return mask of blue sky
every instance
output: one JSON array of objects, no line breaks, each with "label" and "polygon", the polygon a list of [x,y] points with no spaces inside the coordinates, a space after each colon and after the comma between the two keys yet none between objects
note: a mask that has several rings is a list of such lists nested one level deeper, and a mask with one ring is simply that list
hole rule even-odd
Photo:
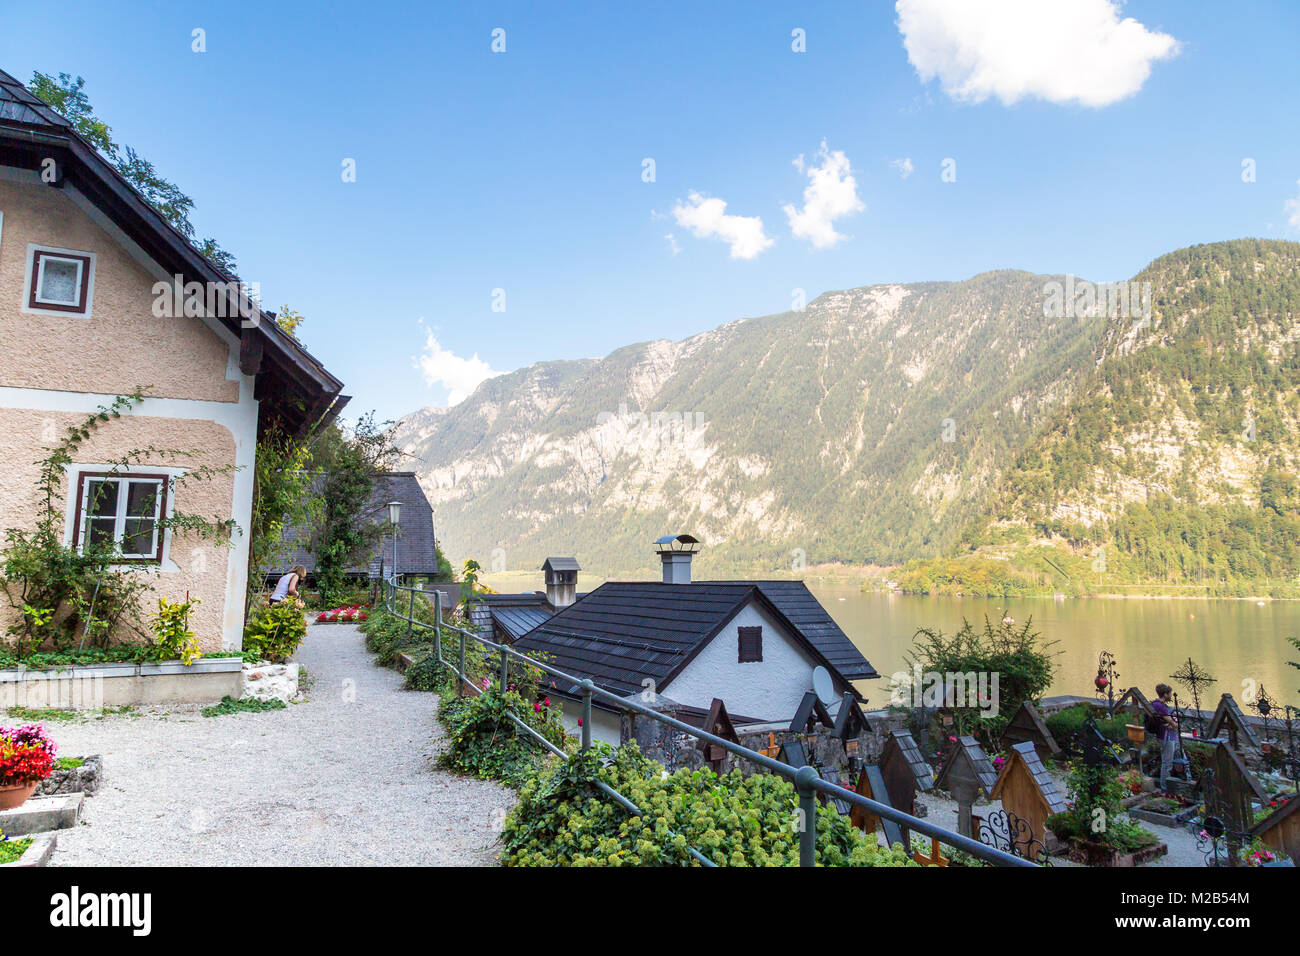
[{"label": "blue sky", "polygon": [[[268,307],[287,303],[308,316],[304,340],[354,394],[354,407],[391,417],[447,399],[475,379],[469,356],[500,372],[541,360],[602,355],[624,344],[659,337],[679,339],[735,318],[788,310],[796,287],[812,298],[823,291],[882,282],[960,279],[995,267],[1071,273],[1098,280],[1126,279],[1159,254],[1194,243],[1250,236],[1300,238],[1286,203],[1300,194],[1300,133],[1291,108],[1300,79],[1300,5],[1280,0],[1239,8],[1211,2],[1132,0],[1111,14],[1108,0],[1007,1],[974,20],[957,21],[992,0],[914,0],[846,3],[454,4],[226,3],[64,3],[56,30],[38,5],[6,10],[0,67],[27,81],[34,69],[83,75],[97,114],[196,200],[195,225],[237,255],[244,278],[259,281]],[[805,196],[815,169],[827,170],[826,192]],[[725,214],[763,223],[719,219],[707,198],[725,201]],[[491,51],[493,29],[505,29],[505,53]],[[206,53],[192,52],[193,29],[205,30]],[[356,182],[342,181],[343,160],[356,160]],[[806,52],[792,51],[792,30],[804,30]],[[944,159],[955,160],[956,181],[942,181]],[[1255,160],[1255,182],[1242,182],[1245,158]],[[505,290],[505,311],[493,311],[493,289]],[[643,181],[644,159],[654,159],[654,182]],[[808,228],[796,236],[786,204]]]}]

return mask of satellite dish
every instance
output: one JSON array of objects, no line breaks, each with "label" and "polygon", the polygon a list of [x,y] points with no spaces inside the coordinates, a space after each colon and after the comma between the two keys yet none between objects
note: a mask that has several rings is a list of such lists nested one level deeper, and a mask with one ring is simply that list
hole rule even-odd
[{"label": "satellite dish", "polygon": [[819,699],[824,703],[828,704],[834,701],[836,697],[831,676],[825,668],[819,665],[813,671],[812,678],[814,691]]}]

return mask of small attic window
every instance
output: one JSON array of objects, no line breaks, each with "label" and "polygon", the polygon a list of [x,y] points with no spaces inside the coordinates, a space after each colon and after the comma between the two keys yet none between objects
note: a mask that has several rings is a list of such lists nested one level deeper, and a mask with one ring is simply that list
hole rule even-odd
[{"label": "small attic window", "polygon": [[94,260],[93,255],[35,248],[31,254],[28,306],[32,310],[61,312],[80,315],[88,315]]},{"label": "small attic window", "polygon": [[762,662],[762,627],[758,626],[738,627],[738,663]]}]

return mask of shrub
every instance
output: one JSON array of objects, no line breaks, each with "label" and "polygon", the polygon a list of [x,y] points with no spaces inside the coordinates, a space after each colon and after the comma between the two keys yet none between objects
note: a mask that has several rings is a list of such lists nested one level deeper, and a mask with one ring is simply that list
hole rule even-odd
[{"label": "shrub", "polygon": [[496,779],[518,788],[541,767],[549,753],[517,726],[508,716],[511,712],[558,748],[573,750],[574,742],[565,734],[559,707],[541,707],[540,703],[527,700],[516,690],[501,691],[494,687],[489,687],[480,694],[462,697],[447,695],[440,702],[438,717],[448,730],[449,745],[440,758],[441,764],[449,769],[487,779]]},{"label": "shrub", "polygon": [[158,611],[152,620],[153,639],[152,652],[160,660],[180,660],[187,666],[193,664],[201,655],[195,633],[188,628],[188,617],[194,606],[201,602],[197,599],[188,599],[183,602],[173,602],[164,597],[158,599]]},{"label": "shrub", "polygon": [[[995,750],[1002,732],[1023,701],[1038,699],[1051,685],[1053,666],[1051,656],[1030,621],[1017,628],[1010,623],[993,624],[986,616],[982,630],[978,630],[967,620],[955,634],[947,635],[938,629],[921,628],[914,635],[914,647],[906,656],[907,662],[925,674],[998,674],[997,713],[983,717],[979,702],[967,706],[953,707],[954,727],[949,733],[975,735],[986,749]],[[920,706],[924,701],[912,701],[913,706]]]},{"label": "shrub", "polygon": [[[662,765],[643,756],[633,742],[613,751],[603,743],[571,758],[552,772],[531,778],[523,787],[518,804],[507,817],[502,836],[502,863],[515,866],[590,865],[700,865],[690,852],[691,846],[718,865],[753,866],[798,865],[798,799],[792,784],[778,776],[759,773],[745,778],[738,770],[721,777],[708,770],[680,770],[666,777]],[[901,846],[884,851],[829,806],[818,808],[817,860],[820,865],[915,866]],[[638,817],[596,789],[597,780],[612,786],[643,811]]]},{"label": "shrub", "polygon": [[1057,741],[1064,746],[1076,740],[1082,734],[1087,718],[1092,718],[1101,734],[1107,739],[1113,742],[1123,742],[1127,740],[1126,725],[1135,719],[1125,713],[1118,713],[1113,717],[1108,716],[1104,711],[1087,703],[1080,703],[1064,709],[1047,717],[1046,722],[1049,730]]},{"label": "shrub", "polygon": [[254,655],[263,660],[278,663],[288,660],[305,639],[307,631],[303,603],[293,597],[272,605],[265,605],[255,609],[251,614],[244,631],[244,642],[245,656]]}]

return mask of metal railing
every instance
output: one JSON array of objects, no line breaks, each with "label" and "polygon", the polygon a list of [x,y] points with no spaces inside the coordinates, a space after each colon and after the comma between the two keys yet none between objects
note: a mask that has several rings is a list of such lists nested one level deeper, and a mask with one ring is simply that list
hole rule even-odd
[{"label": "metal railing", "polygon": [[[798,796],[801,821],[799,857],[801,866],[815,866],[817,793],[850,804],[963,852],[991,865],[1036,868],[1037,864],[906,813],[822,779],[813,766],[797,768],[686,723],[593,684],[592,680],[572,675],[473,632],[443,621],[440,592],[432,592],[435,623],[431,625],[414,619],[416,594],[426,594],[419,588],[400,585],[391,576],[384,581],[385,611],[407,622],[408,635],[416,628],[434,631],[437,663],[454,671],[462,686],[482,694],[465,670],[466,640],[472,640],[500,656],[500,687],[508,687],[511,658],[581,689],[581,751],[591,749],[592,703],[596,698],[613,705],[617,710],[639,714],[721,748],[768,771],[792,781]],[[540,746],[566,760],[570,756],[514,714],[507,712],[514,725]],[[641,808],[602,781],[594,782],[598,789],[630,812],[640,817]],[[453,631],[459,638],[457,661],[445,660],[442,651],[442,630]],[[394,609],[394,596],[402,590],[411,594],[406,615]],[[691,856],[705,866],[717,866],[692,846],[687,848]]]}]

